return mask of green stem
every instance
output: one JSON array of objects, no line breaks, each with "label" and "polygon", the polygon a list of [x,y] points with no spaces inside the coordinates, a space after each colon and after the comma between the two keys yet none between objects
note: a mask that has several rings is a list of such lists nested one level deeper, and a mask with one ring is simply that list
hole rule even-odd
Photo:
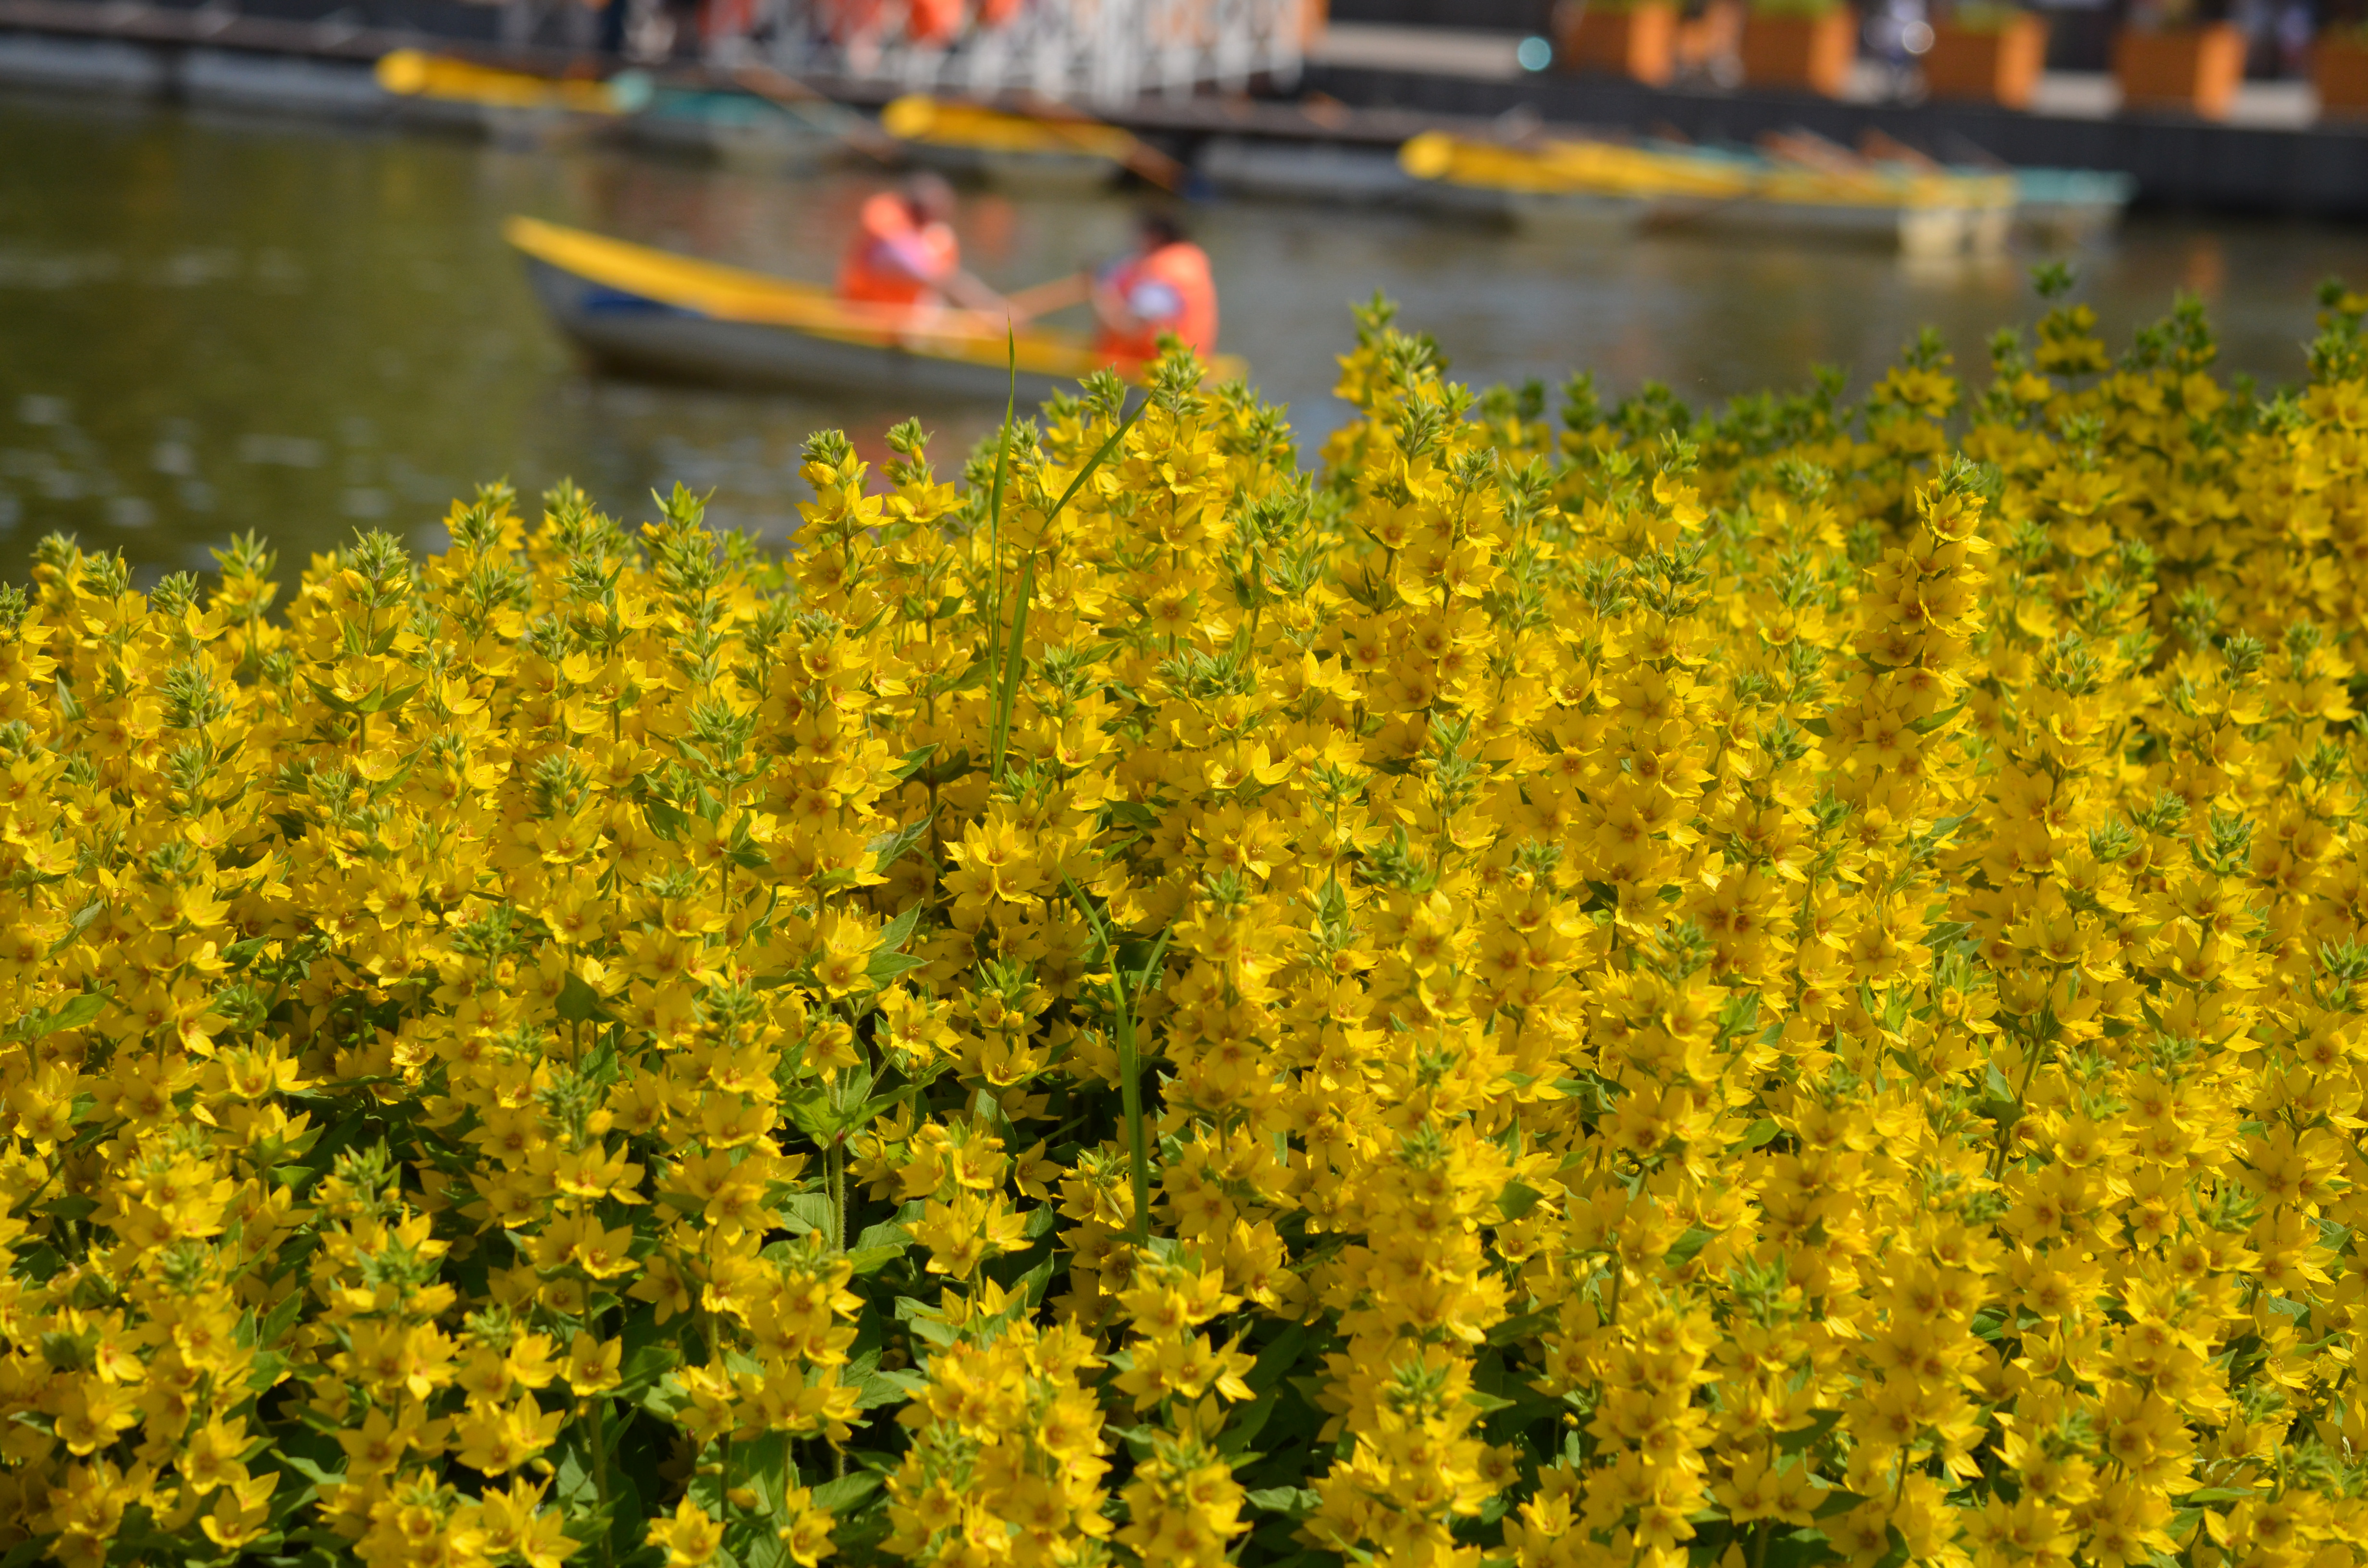
[{"label": "green stem", "polygon": [[1139,1062],[1132,1011],[1122,982],[1114,973],[1112,986],[1117,1011],[1121,1087],[1123,1114],[1128,1126],[1133,1203],[1133,1231],[1138,1246],[1148,1241],[1148,1156],[1139,1074]]},{"label": "green stem", "polygon": [[1994,1182],[2001,1178],[2009,1143],[2022,1117],[2032,1082],[2038,1067],[2052,1047],[2052,1040],[2043,1038],[2031,1043],[2015,1098],[2013,1114],[2001,1125],[1991,1162],[1990,1179]]},{"label": "green stem", "polygon": [[605,1435],[605,1398],[597,1395],[589,1399],[594,1484],[596,1492],[596,1516],[601,1520],[599,1535],[599,1559],[602,1568],[609,1568],[613,1561],[613,1528],[615,1521],[609,1515],[608,1469],[608,1446]]},{"label": "green stem", "polygon": [[833,1216],[833,1243],[835,1251],[843,1255],[847,1250],[848,1208],[844,1143],[841,1136],[834,1136],[826,1155],[826,1178]]}]

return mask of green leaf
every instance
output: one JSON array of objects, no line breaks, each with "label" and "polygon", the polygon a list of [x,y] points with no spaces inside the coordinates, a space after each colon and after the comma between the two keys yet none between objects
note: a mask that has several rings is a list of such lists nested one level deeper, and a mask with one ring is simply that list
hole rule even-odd
[{"label": "green leaf", "polygon": [[109,994],[85,992],[75,996],[53,1013],[37,1016],[19,1028],[25,1030],[22,1039],[38,1040],[51,1034],[82,1028],[96,1020],[101,1014],[109,1000]]},{"label": "green leaf", "polygon": [[882,949],[891,950],[901,949],[916,928],[924,906],[917,903],[901,913],[883,926],[880,934],[878,946]]},{"label": "green leaf", "polygon": [[822,1193],[803,1193],[791,1196],[782,1201],[779,1211],[784,1227],[793,1235],[803,1235],[810,1232],[819,1231],[828,1233],[836,1225],[836,1209],[828,1195]]},{"label": "green leaf", "polygon": [[1761,1119],[1752,1123],[1747,1130],[1742,1143],[1743,1147],[1754,1149],[1762,1147],[1775,1139],[1781,1131],[1779,1125],[1772,1119]]},{"label": "green leaf", "polygon": [[1681,1267],[1691,1260],[1712,1238],[1713,1233],[1700,1227],[1692,1227],[1682,1234],[1669,1249],[1665,1258],[1666,1266],[1672,1268]]},{"label": "green leaf", "polygon": [[815,1485],[812,1490],[812,1500],[814,1505],[835,1514],[844,1514],[881,1486],[881,1477],[868,1471],[857,1472]]},{"label": "green leaf", "polygon": [[1497,1199],[1497,1207],[1507,1221],[1517,1221],[1532,1211],[1544,1195],[1517,1179],[1507,1183]]},{"label": "green leaf", "polygon": [[303,1479],[316,1485],[326,1486],[341,1484],[344,1480],[343,1472],[327,1471],[313,1460],[300,1454],[287,1451],[283,1446],[279,1460]]},{"label": "green leaf", "polygon": [[1835,1428],[1840,1419],[1840,1412],[1828,1410],[1815,1413],[1808,1425],[1797,1429],[1779,1434],[1774,1437],[1775,1446],[1781,1453],[1797,1453],[1821,1439]]},{"label": "green leaf", "polygon": [[382,684],[376,690],[355,704],[353,710],[364,714],[373,714],[402,707],[425,686],[424,680],[398,688],[391,689]]},{"label": "green leaf", "polygon": [[73,945],[105,909],[105,901],[99,900],[87,904],[79,909],[70,917],[66,933],[49,949],[47,957],[53,958]]},{"label": "green leaf", "polygon": [[866,978],[872,991],[886,990],[905,974],[928,967],[930,960],[923,957],[903,953],[883,948],[874,951],[866,967]]},{"label": "green leaf", "polygon": [[878,835],[868,842],[867,850],[873,857],[875,871],[883,873],[926,838],[933,817],[926,814],[916,822]]},{"label": "green leaf", "polygon": [[570,971],[565,974],[554,1010],[559,1017],[568,1022],[580,1023],[598,1019],[606,1021],[609,1017],[601,1007],[598,994],[576,973]]},{"label": "green leaf", "polygon": [[907,1370],[874,1370],[867,1373],[857,1384],[859,1408],[869,1409],[886,1404],[904,1403],[916,1397],[926,1389],[928,1381],[922,1374]]},{"label": "green leaf", "polygon": [[1527,1339],[1545,1328],[1558,1322],[1558,1313],[1550,1310],[1524,1313],[1503,1320],[1490,1328],[1487,1334],[1487,1343],[1497,1346],[1512,1345]]},{"label": "green leaf", "polygon": [[846,1255],[856,1277],[866,1276],[876,1272],[909,1249],[909,1243],[853,1248]]},{"label": "green leaf", "polygon": [[1964,710],[1965,704],[1961,702],[1954,707],[1922,720],[1911,722],[1909,728],[1918,734],[1930,734],[1952,722]]},{"label": "green leaf", "polygon": [[279,1302],[262,1319],[258,1328],[257,1343],[268,1346],[275,1343],[292,1327],[301,1315],[304,1302],[304,1292],[300,1290],[291,1292]]}]

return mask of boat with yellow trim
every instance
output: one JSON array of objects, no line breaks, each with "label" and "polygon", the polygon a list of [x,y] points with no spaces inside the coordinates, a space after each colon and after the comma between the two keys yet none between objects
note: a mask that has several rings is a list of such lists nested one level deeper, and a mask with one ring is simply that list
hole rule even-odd
[{"label": "boat with yellow trim", "polygon": [[[504,236],[525,257],[537,295],[563,331],[598,360],[624,368],[704,381],[929,398],[997,401],[1013,388],[1030,404],[1111,362],[1078,336],[1030,324],[1012,330],[999,314],[948,308],[924,312],[842,301],[824,287],[681,256],[523,216],[509,219]],[[1247,373],[1239,359],[1219,355],[1209,369],[1217,380]],[[1141,367],[1119,364],[1121,374],[1135,375]]]},{"label": "boat with yellow trim", "polygon": [[1139,142],[1130,131],[1083,117],[1020,114],[966,101],[914,94],[894,99],[881,111],[881,129],[898,142],[914,160],[951,173],[980,176],[1006,184],[1082,189],[1106,185],[1138,154]]},{"label": "boat with yellow trim", "polygon": [[448,109],[462,116],[485,116],[489,124],[504,119],[611,119],[626,109],[615,83],[569,75],[541,75],[477,64],[474,61],[415,50],[387,50],[371,71],[387,94],[432,109]]},{"label": "boat with yellow trim", "polygon": [[2018,201],[2013,175],[1874,163],[1840,152],[1819,159],[1824,145],[1804,138],[1788,139],[1785,156],[1724,153],[1691,148],[1641,147],[1584,138],[1541,138],[1516,143],[1430,131],[1415,136],[1400,148],[1399,165],[1412,177],[1497,205],[1511,215],[1531,221],[1737,226],[1804,230],[1886,240],[1915,256],[1992,250],[2003,245]]}]

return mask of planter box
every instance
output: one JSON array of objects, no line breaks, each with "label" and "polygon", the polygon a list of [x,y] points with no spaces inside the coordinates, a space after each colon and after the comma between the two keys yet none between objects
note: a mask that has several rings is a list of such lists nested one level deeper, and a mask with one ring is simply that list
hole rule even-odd
[{"label": "planter box", "polygon": [[2368,44],[2353,37],[2321,37],[2312,47],[2312,78],[2322,115],[2368,115]]},{"label": "planter box", "polygon": [[2000,28],[1976,30],[1944,22],[1934,24],[1934,42],[1921,62],[1926,88],[1933,97],[1988,102],[2017,108],[2028,107],[2044,64],[2048,29],[2044,18],[2028,13],[2016,16]]},{"label": "planter box", "polygon": [[1741,51],[1744,79],[1750,85],[1801,88],[1829,97],[1839,96],[1855,55],[1858,24],[1855,13],[1844,8],[1816,16],[1753,14],[1744,28]]},{"label": "planter box", "polygon": [[1746,15],[1743,0],[1710,0],[1698,17],[1681,17],[1676,28],[1674,51],[1678,67],[1682,70],[1715,71],[1720,62],[1739,60],[1740,40]]},{"label": "planter box", "polygon": [[2114,37],[2112,71],[2123,94],[2123,108],[2182,109],[2206,119],[2226,119],[2242,76],[2246,43],[2240,30],[2230,23],[2216,23],[2199,28],[2153,32],[2124,28]]},{"label": "planter box", "polygon": [[1610,72],[1655,85],[1665,85],[1672,75],[1677,22],[1677,8],[1664,0],[1648,1],[1616,10],[1594,4],[1557,11],[1556,61],[1565,70]]}]

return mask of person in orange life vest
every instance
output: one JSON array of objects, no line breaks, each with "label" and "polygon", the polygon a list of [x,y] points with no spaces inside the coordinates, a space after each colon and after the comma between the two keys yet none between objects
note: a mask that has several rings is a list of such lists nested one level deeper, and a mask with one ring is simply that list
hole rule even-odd
[{"label": "person in orange life vest", "polygon": [[840,299],[852,302],[927,310],[950,301],[973,310],[1000,311],[1007,308],[1000,295],[961,268],[959,243],[949,222],[953,209],[952,191],[942,178],[925,173],[910,177],[898,191],[877,194],[865,201],[840,268],[836,288]]},{"label": "person in orange life vest", "polygon": [[1096,350],[1117,359],[1144,361],[1157,358],[1157,338],[1170,333],[1204,360],[1215,353],[1218,333],[1217,298],[1209,259],[1201,249],[1189,241],[1175,218],[1155,210],[1138,219],[1136,250],[1104,270],[1093,282],[1090,300],[1099,324]]}]

